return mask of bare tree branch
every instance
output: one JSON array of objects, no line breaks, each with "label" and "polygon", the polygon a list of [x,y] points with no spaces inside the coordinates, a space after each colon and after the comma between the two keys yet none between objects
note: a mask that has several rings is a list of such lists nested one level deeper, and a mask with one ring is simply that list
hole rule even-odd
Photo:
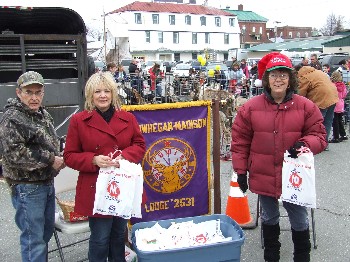
[{"label": "bare tree branch", "polygon": [[321,29],[322,34],[326,36],[333,36],[336,32],[344,29],[344,18],[345,17],[341,16],[336,17],[336,15],[332,13],[327,18],[326,23]]}]

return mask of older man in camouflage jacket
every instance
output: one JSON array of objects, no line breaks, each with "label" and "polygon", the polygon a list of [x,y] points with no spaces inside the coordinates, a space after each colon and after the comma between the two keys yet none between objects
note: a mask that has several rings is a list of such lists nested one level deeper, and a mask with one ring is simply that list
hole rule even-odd
[{"label": "older man in camouflage jacket", "polygon": [[47,261],[47,245],[53,233],[55,210],[55,195],[53,179],[64,166],[63,159],[60,155],[60,142],[53,127],[53,121],[50,115],[42,106],[42,102],[44,94],[44,78],[37,72],[29,71],[19,77],[16,90],[17,98],[9,98],[5,111],[0,122],[0,146],[2,156],[3,174],[12,190],[12,203],[16,210],[15,221],[21,232],[20,238],[22,261]]}]

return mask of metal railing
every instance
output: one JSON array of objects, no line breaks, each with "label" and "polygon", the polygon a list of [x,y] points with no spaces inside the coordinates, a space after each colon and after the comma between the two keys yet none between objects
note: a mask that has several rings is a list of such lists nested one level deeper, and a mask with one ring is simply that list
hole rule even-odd
[{"label": "metal railing", "polygon": [[156,85],[152,85],[151,80],[146,76],[131,74],[122,80],[117,80],[120,98],[123,104],[131,104],[164,103],[186,101],[193,101],[206,99],[210,100],[216,98],[221,99],[227,99],[233,96],[240,96],[248,98],[262,93],[262,88],[254,88],[254,79],[248,79],[244,85],[231,86],[229,80],[225,78],[215,77],[208,77],[203,74],[198,74],[191,76],[175,76],[167,73],[164,77],[156,80]]}]

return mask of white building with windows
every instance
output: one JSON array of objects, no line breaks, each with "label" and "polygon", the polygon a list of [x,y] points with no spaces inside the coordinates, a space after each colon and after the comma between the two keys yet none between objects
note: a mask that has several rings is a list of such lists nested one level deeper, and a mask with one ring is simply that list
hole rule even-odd
[{"label": "white building with windows", "polygon": [[108,31],[109,38],[114,36],[114,40],[109,39],[109,42],[114,43],[118,46],[118,49],[129,51],[129,57],[147,60],[180,61],[188,61],[194,59],[199,55],[205,56],[209,59],[216,60],[225,60],[229,59],[228,54],[229,49],[240,47],[240,30],[238,23],[237,16],[225,11],[215,8],[200,5],[144,2],[134,2],[105,15],[112,21],[127,21],[122,23],[114,22],[114,24],[109,23],[108,27],[112,29]]}]

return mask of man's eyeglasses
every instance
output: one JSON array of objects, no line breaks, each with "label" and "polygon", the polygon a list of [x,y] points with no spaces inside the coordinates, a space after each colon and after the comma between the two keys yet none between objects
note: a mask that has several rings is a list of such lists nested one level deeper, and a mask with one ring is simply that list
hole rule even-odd
[{"label": "man's eyeglasses", "polygon": [[44,94],[44,90],[40,90],[40,91],[33,92],[29,90],[26,90],[20,89],[22,93],[26,95],[27,96],[28,96],[32,97],[33,95],[37,97],[39,97],[43,95]]},{"label": "man's eyeglasses", "polygon": [[269,74],[269,78],[274,80],[278,80],[276,79],[278,78],[282,80],[285,80],[289,78],[289,75],[287,74],[277,74],[271,73],[273,74]]}]

